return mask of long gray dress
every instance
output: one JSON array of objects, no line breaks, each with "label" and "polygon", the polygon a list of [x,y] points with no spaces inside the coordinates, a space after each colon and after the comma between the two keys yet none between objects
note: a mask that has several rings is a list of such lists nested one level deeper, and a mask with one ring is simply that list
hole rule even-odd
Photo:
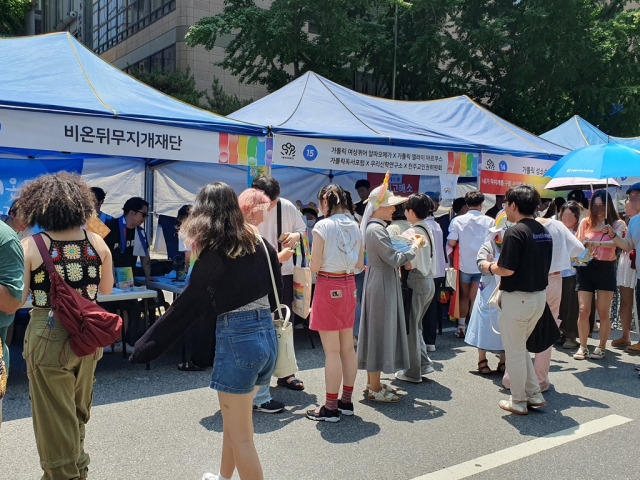
[{"label": "long gray dress", "polygon": [[373,218],[367,226],[365,238],[365,246],[367,254],[367,271],[364,281],[360,329],[357,352],[359,369],[364,369],[369,372],[394,373],[398,370],[409,368],[409,357],[407,336],[398,268],[412,260],[415,256],[414,252],[399,253],[392,246],[390,238],[383,221]]}]

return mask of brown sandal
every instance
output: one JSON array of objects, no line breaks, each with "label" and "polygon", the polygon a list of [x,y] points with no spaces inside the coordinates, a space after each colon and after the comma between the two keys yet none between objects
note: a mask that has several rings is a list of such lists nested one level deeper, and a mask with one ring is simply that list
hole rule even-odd
[{"label": "brown sandal", "polygon": [[506,369],[506,365],[505,362],[499,362],[497,366],[497,367],[496,371],[500,373],[504,373]]},{"label": "brown sandal", "polygon": [[488,361],[489,360],[485,359],[478,362],[478,372],[484,375],[488,375],[492,373],[491,369],[488,365]]}]

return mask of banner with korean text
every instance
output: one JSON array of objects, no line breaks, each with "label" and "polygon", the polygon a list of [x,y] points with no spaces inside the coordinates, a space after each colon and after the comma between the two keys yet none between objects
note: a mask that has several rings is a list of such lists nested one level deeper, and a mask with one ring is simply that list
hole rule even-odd
[{"label": "banner with korean text", "polygon": [[480,168],[480,191],[489,194],[503,194],[511,187],[525,184],[534,186],[539,192],[542,197],[552,198],[561,195],[557,192],[551,191],[544,188],[551,178],[544,176],[548,169],[555,164],[557,160],[550,160],[527,157],[519,157],[508,155],[498,155],[483,153],[481,157]]},{"label": "banner with korean text", "polygon": [[388,171],[395,174],[438,176],[444,174],[455,174],[461,177],[477,177],[480,154],[398,146],[380,145],[283,135],[273,135],[273,164],[311,168],[381,173]]},{"label": "banner with korean text", "polygon": [[6,147],[65,152],[95,154],[109,156],[147,158],[254,166],[270,165],[272,150],[272,139],[265,136],[250,136],[215,132],[178,126],[99,117],[13,110],[0,110],[0,147]]}]

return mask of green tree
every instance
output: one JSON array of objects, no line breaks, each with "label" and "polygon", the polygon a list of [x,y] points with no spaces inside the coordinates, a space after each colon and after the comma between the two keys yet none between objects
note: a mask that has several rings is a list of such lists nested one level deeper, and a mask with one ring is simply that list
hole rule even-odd
[{"label": "green tree", "polygon": [[238,110],[251,103],[253,99],[245,100],[241,100],[237,95],[233,94],[232,95],[225,93],[217,78],[214,78],[211,87],[211,96],[209,93],[205,93],[205,95],[208,105],[207,109],[224,116],[228,115]]},{"label": "green tree", "polygon": [[539,134],[578,114],[612,134],[639,134],[640,114],[637,110],[639,67],[636,48],[640,33],[638,11],[622,11],[626,1],[556,0],[531,0],[515,2],[511,0],[460,0],[453,18],[454,33],[447,45],[453,85],[489,107],[492,111],[518,125]]},{"label": "green tree", "polygon": [[191,46],[202,45],[210,51],[222,35],[234,34],[233,38],[225,50],[225,57],[218,65],[238,76],[243,83],[265,85],[269,91],[274,91],[310,70],[341,83],[352,83],[354,74],[366,64],[360,53],[367,37],[367,17],[369,5],[377,3],[370,0],[274,0],[268,9],[258,6],[260,2],[249,0],[226,0],[223,12],[215,16],[201,19],[187,33],[187,43]]},{"label": "green tree", "polygon": [[21,33],[24,29],[26,17],[27,13],[32,9],[32,0],[2,0],[0,3],[0,34],[4,34],[13,35]]},{"label": "green tree", "polygon": [[152,87],[164,93],[194,106],[202,107],[202,98],[206,95],[206,90],[197,90],[195,78],[188,67],[185,71],[177,70],[173,72],[168,72],[157,70],[149,72],[137,69],[134,69],[131,73],[135,78]]}]

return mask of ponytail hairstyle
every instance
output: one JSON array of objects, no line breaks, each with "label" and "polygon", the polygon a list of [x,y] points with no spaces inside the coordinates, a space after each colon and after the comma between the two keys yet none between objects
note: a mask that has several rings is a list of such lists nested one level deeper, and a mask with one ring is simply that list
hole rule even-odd
[{"label": "ponytail hairstyle", "polygon": [[337,208],[344,209],[353,215],[353,206],[350,194],[349,194],[339,185],[332,183],[322,188],[318,194],[318,200],[326,199],[328,203],[328,209],[326,217],[330,217],[335,211]]}]

